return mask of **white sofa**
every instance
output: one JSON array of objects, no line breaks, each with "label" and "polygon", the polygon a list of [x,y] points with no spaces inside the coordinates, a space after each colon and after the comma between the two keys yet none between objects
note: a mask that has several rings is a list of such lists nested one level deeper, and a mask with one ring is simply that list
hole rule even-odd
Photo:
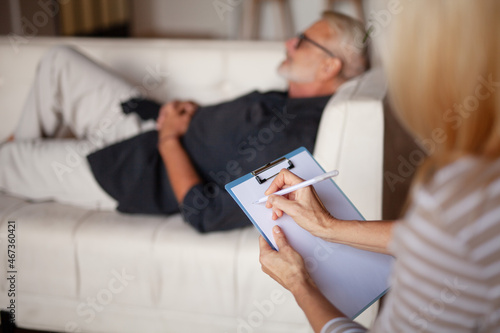
[{"label": "white sofa", "polygon": [[[15,283],[16,324],[21,327],[62,332],[274,332],[311,332],[305,317],[290,294],[261,271],[258,259],[258,233],[252,227],[231,231],[201,235],[183,221],[179,215],[169,217],[133,216],[113,212],[88,210],[52,202],[37,203],[0,193],[0,308],[6,309],[10,301],[7,257],[8,221],[15,221],[16,230]],[[285,82],[276,75],[276,67],[285,54],[282,43],[256,42],[87,39],[33,39],[17,44],[4,36],[0,40],[0,136],[3,140],[13,131],[41,55],[53,44],[71,44],[135,81],[144,92],[160,101],[176,98],[194,100],[202,104],[227,100],[254,89],[285,89]],[[385,93],[385,83],[380,70],[373,70],[359,79],[346,83],[328,104],[321,122],[314,154],[325,169],[338,168],[340,172],[337,182],[367,219],[381,218],[382,197],[383,113],[381,101]],[[376,311],[373,307],[360,316],[362,322],[369,325]]]}]

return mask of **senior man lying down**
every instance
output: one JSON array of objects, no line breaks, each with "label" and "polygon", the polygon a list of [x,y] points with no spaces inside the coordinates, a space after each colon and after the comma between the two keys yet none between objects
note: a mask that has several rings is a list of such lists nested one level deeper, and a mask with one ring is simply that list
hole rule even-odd
[{"label": "senior man lying down", "polygon": [[[201,106],[189,101],[174,101],[163,105],[141,98],[129,83],[75,50],[65,46],[52,48],[41,60],[19,124],[12,139],[0,146],[0,188],[9,193],[36,200],[54,200],[90,208],[113,209],[126,213],[169,214],[181,212],[185,220],[200,232],[232,229],[251,224],[224,189],[223,185],[300,146],[313,150],[321,115],[328,100],[344,82],[364,72],[367,65],[365,50],[354,43],[356,38],[363,30],[361,23],[341,14],[326,11],[322,18],[297,37],[286,40],[286,57],[277,70],[288,82],[288,91],[253,92],[218,105]],[[89,153],[85,162],[71,167],[59,163],[78,151]],[[357,50],[345,58],[342,48]],[[60,134],[69,130],[72,138],[65,138]],[[102,133],[98,140],[89,137],[94,133]]]}]

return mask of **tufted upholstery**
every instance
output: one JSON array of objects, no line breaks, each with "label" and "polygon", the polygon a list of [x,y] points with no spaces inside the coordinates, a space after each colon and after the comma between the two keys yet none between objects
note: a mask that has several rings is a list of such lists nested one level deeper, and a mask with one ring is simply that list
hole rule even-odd
[{"label": "tufted upholstery", "polygon": [[[184,223],[178,215],[170,217],[133,216],[110,212],[88,210],[52,202],[35,203],[0,193],[0,238],[1,254],[6,250],[7,221],[16,221],[17,253],[16,320],[21,327],[61,331],[112,332],[310,332],[310,326],[291,295],[259,270],[257,233],[253,228],[201,235]],[[202,104],[219,102],[252,90],[285,89],[285,83],[276,74],[276,68],[283,56],[284,49],[280,43],[199,41],[64,39],[33,39],[24,44],[14,43],[7,38],[0,38],[0,87],[1,113],[0,138],[5,138],[13,131],[40,57],[52,45],[64,43],[75,45],[86,53],[111,67],[135,83],[148,95],[161,101],[177,98],[194,100]],[[321,123],[315,155],[326,169],[338,168],[341,173],[337,182],[367,218],[380,218],[381,200],[383,117],[381,101],[385,93],[385,84],[380,71],[372,71],[360,79],[345,84],[329,103]],[[6,278],[0,278],[0,304],[4,308],[8,301]],[[8,271],[6,256],[0,257],[0,277]],[[363,320],[367,324],[372,320],[374,311],[368,311]]]}]

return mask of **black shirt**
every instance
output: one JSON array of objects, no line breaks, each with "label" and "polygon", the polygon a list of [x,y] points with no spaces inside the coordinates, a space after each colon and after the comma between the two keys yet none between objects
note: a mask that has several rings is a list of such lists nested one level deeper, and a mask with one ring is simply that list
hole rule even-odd
[{"label": "black shirt", "polygon": [[[315,139],[323,109],[331,96],[289,99],[286,92],[253,92],[228,102],[199,108],[193,117],[188,130],[182,139],[182,143],[204,183],[196,185],[187,193],[180,207],[177,202],[170,186],[167,174],[157,147],[158,131],[150,131],[105,148],[88,156],[91,168],[99,184],[119,203],[118,210],[126,213],[171,214],[181,211],[185,220],[201,232],[231,229],[251,224],[248,219],[225,190],[224,185],[301,146],[313,151]],[[160,105],[154,106],[156,112],[151,112],[152,106],[151,101],[135,102],[135,110],[144,119],[157,116]],[[124,107],[125,112],[132,111]]]}]

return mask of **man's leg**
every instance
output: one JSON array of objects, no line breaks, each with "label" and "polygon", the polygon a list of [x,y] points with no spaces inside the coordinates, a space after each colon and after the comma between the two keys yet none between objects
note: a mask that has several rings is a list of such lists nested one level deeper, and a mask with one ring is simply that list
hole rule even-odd
[{"label": "man's leg", "polygon": [[0,147],[0,189],[17,196],[38,201],[55,200],[59,202],[72,204],[93,209],[115,209],[117,202],[102,189],[94,178],[87,161],[85,151],[93,144],[85,140],[67,139],[48,139],[46,140],[27,140],[4,143]]},{"label": "man's leg", "polygon": [[24,107],[20,122],[14,136],[16,140],[31,139],[45,137],[57,137],[62,128],[68,128],[76,138],[90,140],[96,148],[116,142],[141,132],[143,128],[140,118],[133,114],[125,116],[122,112],[120,104],[128,99],[139,95],[137,89],[120,77],[68,46],[59,46],[51,49],[43,56],[38,66],[36,76]]},{"label": "man's leg", "polygon": [[[154,127],[152,123],[143,123],[136,114],[124,115],[121,110],[120,103],[138,95],[136,90],[125,81],[71,48],[67,47],[57,47],[52,49],[42,58],[18,128],[15,133],[15,141],[0,145],[0,188],[9,193],[36,200],[53,200],[94,208],[115,208],[116,202],[96,183],[86,159],[87,154],[110,144],[127,138]],[[41,139],[56,136],[61,132],[61,128],[69,128],[77,139]]]}]

